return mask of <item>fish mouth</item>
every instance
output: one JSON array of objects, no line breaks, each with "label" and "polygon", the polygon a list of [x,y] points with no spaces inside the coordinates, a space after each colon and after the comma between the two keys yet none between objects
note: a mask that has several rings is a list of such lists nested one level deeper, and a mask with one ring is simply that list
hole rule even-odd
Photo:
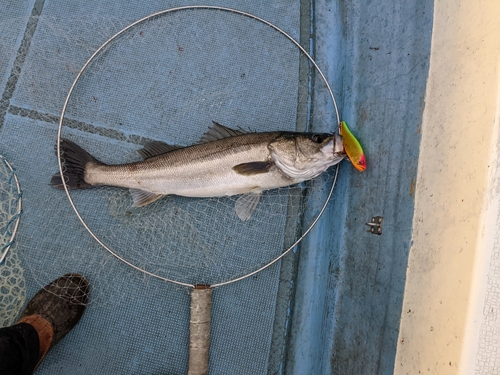
[{"label": "fish mouth", "polygon": [[[343,138],[338,134],[334,133],[330,142],[325,146],[324,150],[326,154],[333,154],[333,156],[337,157],[342,155],[345,157],[347,156],[345,148],[343,141]],[[327,147],[331,148],[331,152],[330,150],[326,150]]]}]

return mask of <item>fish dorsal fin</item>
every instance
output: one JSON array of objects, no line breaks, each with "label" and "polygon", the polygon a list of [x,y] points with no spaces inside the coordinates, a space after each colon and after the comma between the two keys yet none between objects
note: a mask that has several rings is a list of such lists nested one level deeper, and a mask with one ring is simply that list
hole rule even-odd
[{"label": "fish dorsal fin", "polygon": [[235,203],[235,210],[238,217],[243,221],[247,221],[252,215],[252,214],[258,205],[261,197],[261,193],[257,191],[255,192],[251,192],[244,194],[239,197]]},{"label": "fish dorsal fin", "polygon": [[182,148],[184,147],[182,146],[170,145],[166,143],[159,141],[150,141],[145,144],[143,149],[137,150],[138,154],[144,159],[148,159],[160,155]]},{"label": "fish dorsal fin", "polygon": [[129,189],[130,192],[133,199],[133,207],[142,207],[154,202],[155,201],[165,196],[161,194],[157,194],[137,189]]},{"label": "fish dorsal fin", "polygon": [[202,137],[198,143],[205,143],[210,142],[229,137],[237,136],[247,134],[247,132],[241,129],[236,130],[224,126],[214,121],[213,124],[209,129]]}]

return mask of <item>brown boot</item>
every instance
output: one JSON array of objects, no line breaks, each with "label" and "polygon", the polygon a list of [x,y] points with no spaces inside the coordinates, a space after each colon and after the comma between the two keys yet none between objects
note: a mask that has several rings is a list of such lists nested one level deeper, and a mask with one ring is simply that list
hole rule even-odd
[{"label": "brown boot", "polygon": [[67,274],[50,283],[38,292],[30,301],[19,319],[18,323],[27,323],[33,326],[37,331],[40,343],[39,358],[38,365],[49,350],[59,342],[78,322],[83,314],[87,304],[90,290],[89,284],[81,275],[75,274]]}]

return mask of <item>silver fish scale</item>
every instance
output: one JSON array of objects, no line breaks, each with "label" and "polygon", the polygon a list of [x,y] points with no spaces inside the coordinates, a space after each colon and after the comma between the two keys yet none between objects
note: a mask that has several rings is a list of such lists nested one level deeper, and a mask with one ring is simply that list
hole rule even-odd
[{"label": "silver fish scale", "polygon": [[256,161],[270,161],[270,153],[267,145],[283,133],[274,132],[272,133],[258,133],[222,139],[217,141],[192,146],[170,152],[144,161],[116,166],[90,163],[86,167],[85,180],[92,185],[106,185],[138,189],[162,195],[173,194],[191,197],[210,197],[241,194],[251,191],[266,190],[289,185],[298,182],[286,176],[276,167],[272,167],[268,173],[257,174],[250,176],[238,174],[232,169],[236,165]]}]

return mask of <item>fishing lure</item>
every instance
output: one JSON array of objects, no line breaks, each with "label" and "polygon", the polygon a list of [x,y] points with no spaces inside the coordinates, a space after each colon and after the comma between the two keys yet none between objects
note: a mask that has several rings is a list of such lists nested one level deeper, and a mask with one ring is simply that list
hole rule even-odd
[{"label": "fishing lure", "polygon": [[349,159],[356,169],[361,172],[365,171],[366,167],[366,159],[362,148],[359,142],[349,129],[345,121],[341,121],[340,128],[339,132],[342,137],[345,151]]}]

